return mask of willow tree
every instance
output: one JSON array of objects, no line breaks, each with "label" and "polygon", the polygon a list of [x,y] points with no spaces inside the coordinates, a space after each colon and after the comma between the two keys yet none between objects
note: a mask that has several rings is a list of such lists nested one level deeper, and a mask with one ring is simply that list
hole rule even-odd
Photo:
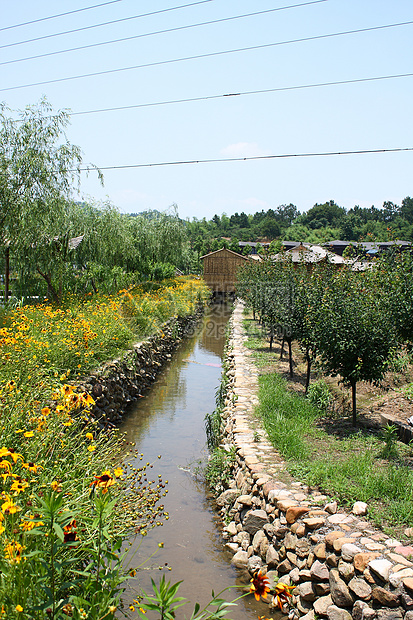
[{"label": "willow tree", "polygon": [[[44,277],[55,300],[59,302],[59,287],[54,285],[56,261],[69,249],[68,240],[72,232],[70,228],[70,213],[74,188],[79,187],[82,161],[81,149],[67,140],[65,130],[69,123],[69,114],[62,110],[54,113],[49,103],[43,98],[37,105],[27,107],[23,110],[12,111],[3,104],[0,105],[0,223],[2,244],[8,244],[12,257],[26,263],[26,268],[33,267]],[[39,261],[47,265],[47,271],[42,270]]]}]

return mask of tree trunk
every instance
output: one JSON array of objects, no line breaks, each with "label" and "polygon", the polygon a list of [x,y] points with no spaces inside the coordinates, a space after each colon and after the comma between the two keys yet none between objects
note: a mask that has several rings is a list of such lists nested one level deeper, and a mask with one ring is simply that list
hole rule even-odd
[{"label": "tree trunk", "polygon": [[48,288],[48,296],[52,298],[57,304],[60,304],[61,298],[56,290],[53,285],[51,279],[51,274],[49,273],[44,273],[40,270],[38,266],[37,265],[36,269],[39,274],[44,278],[47,284]]},{"label": "tree trunk", "polygon": [[292,348],[292,340],[288,338],[289,361],[289,370],[290,378],[293,378],[294,375],[293,370]]},{"label": "tree trunk", "polygon": [[6,246],[5,253],[5,280],[4,299],[5,303],[7,303],[9,296],[9,291],[10,269],[10,248]]},{"label": "tree trunk", "polygon": [[356,381],[352,380],[351,382],[352,396],[352,426],[356,426],[357,421],[357,417],[356,388]]},{"label": "tree trunk", "polygon": [[305,394],[307,395],[310,382],[311,367],[312,361],[308,351],[306,351],[306,355],[305,355],[307,363],[306,379],[305,388]]},{"label": "tree trunk", "polygon": [[283,358],[284,349],[285,341],[285,336],[283,336],[281,347],[280,358],[280,362]]},{"label": "tree trunk", "polygon": [[273,341],[274,337],[274,330],[272,326],[271,325],[270,334],[270,353],[272,350]]}]

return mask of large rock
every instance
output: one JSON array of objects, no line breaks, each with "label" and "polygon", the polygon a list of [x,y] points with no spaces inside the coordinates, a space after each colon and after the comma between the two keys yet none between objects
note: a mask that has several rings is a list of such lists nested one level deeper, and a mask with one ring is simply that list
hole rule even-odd
[{"label": "large rock", "polygon": [[243,525],[243,529],[249,533],[249,534],[254,535],[258,531],[264,527],[269,521],[267,513],[263,510],[260,509],[256,510],[252,510],[247,512],[244,518]]},{"label": "large rock", "polygon": [[216,503],[221,507],[230,505],[234,503],[236,499],[240,496],[240,491],[237,489],[228,489],[221,494],[220,494],[216,500]]},{"label": "large rock", "polygon": [[248,554],[246,551],[242,550],[238,550],[233,557],[231,561],[231,564],[236,568],[244,568],[244,570],[247,566],[248,560]]},{"label": "large rock", "polygon": [[352,513],[358,516],[362,516],[366,515],[368,511],[368,507],[366,503],[365,502],[357,501],[359,502],[355,502],[352,509]]},{"label": "large rock", "polygon": [[259,529],[254,535],[252,543],[253,549],[255,554],[259,554],[261,544],[264,539],[268,542],[268,540],[265,533],[263,529]]},{"label": "large rock", "polygon": [[363,611],[368,605],[366,602],[361,600],[357,600],[354,604],[352,611],[352,616],[353,620],[362,620],[362,615]]},{"label": "large rock", "polygon": [[337,569],[332,569],[330,572],[330,576],[329,580],[332,600],[333,600],[333,603],[339,607],[352,607],[354,601],[349,589],[343,579],[340,578],[339,573]]},{"label": "large rock", "polygon": [[335,605],[330,605],[327,610],[327,614],[328,620],[352,620],[352,617],[350,613],[346,610],[339,607]]},{"label": "large rock", "polygon": [[273,545],[270,545],[267,551],[265,561],[269,568],[271,568],[276,567],[279,561],[279,554],[277,550],[275,549]]},{"label": "large rock", "polygon": [[286,516],[287,523],[292,524],[309,511],[309,507],[299,506],[292,506],[287,509]]},{"label": "large rock", "polygon": [[348,586],[351,592],[353,592],[358,599],[367,600],[371,597],[372,588],[368,585],[364,579],[358,578],[354,578],[349,582]]},{"label": "large rock", "polygon": [[385,559],[375,559],[370,561],[368,565],[369,569],[376,575],[385,582],[387,582],[389,578],[389,574],[391,569],[393,565],[389,560]]},{"label": "large rock", "polygon": [[341,559],[340,558],[338,565],[339,574],[344,580],[347,583],[354,577],[355,571],[354,567],[352,563],[346,562]]},{"label": "large rock", "polygon": [[297,541],[295,548],[295,552],[299,558],[306,558],[308,555],[310,551],[311,547],[309,540],[306,538],[302,538]]},{"label": "large rock", "polygon": [[362,551],[358,546],[352,543],[346,543],[342,545],[341,550],[341,556],[343,560],[348,562],[352,562],[355,556]]},{"label": "large rock", "polygon": [[384,609],[381,609],[377,610],[376,615],[377,620],[402,620],[403,616],[402,612],[400,609],[390,610]]},{"label": "large rock", "polygon": [[379,554],[375,552],[363,552],[355,555],[353,560],[354,568],[360,572],[364,572],[369,563],[369,562],[373,560],[379,556]]},{"label": "large rock", "polygon": [[253,574],[262,567],[263,563],[261,558],[257,555],[253,555],[248,558],[247,564],[247,568],[251,575],[252,574]]},{"label": "large rock", "polygon": [[322,563],[317,559],[312,565],[310,571],[312,581],[313,580],[319,582],[329,581],[329,572],[328,568],[326,564]]},{"label": "large rock", "polygon": [[399,603],[399,595],[391,592],[381,587],[377,587],[372,590],[372,598],[373,602],[379,605],[387,607],[397,607]]},{"label": "large rock", "polygon": [[332,604],[333,606],[333,601],[330,593],[329,595],[316,599],[316,600],[313,605],[315,613],[319,616],[327,616],[327,610]]},{"label": "large rock", "polygon": [[316,592],[314,588],[314,586],[312,582],[307,581],[300,584],[299,589],[299,595],[302,601],[312,602],[316,600]]}]

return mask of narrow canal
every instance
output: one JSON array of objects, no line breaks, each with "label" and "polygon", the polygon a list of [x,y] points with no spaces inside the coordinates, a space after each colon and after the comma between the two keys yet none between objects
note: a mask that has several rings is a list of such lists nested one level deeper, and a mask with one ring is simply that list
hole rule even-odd
[{"label": "narrow canal", "polygon": [[[144,456],[144,461],[153,463],[151,479],[161,473],[163,481],[168,480],[165,508],[170,516],[163,526],[154,529],[144,538],[134,542],[131,550],[137,552],[134,565],[151,555],[161,541],[165,545],[139,574],[139,582],[146,591],[150,591],[150,577],[157,583],[163,573],[171,583],[184,580],[178,592],[193,603],[198,602],[203,606],[210,600],[212,589],[217,593],[227,586],[245,585],[245,576],[240,576],[230,563],[231,555],[224,551],[219,527],[207,489],[195,473],[207,456],[204,417],[215,409],[215,395],[220,382],[222,360],[227,323],[232,309],[230,305],[218,304],[212,307],[201,322],[194,335],[182,344],[147,395],[139,400],[135,408],[128,416],[121,429],[125,433],[127,441],[135,442],[137,448]],[[237,620],[256,618],[268,609],[264,602],[257,605],[252,595],[241,600],[228,617]],[[177,613],[178,618],[190,617],[194,605],[189,604]],[[242,589],[233,589],[223,596],[231,601],[242,593]],[[161,573],[157,566],[164,566]],[[137,459],[136,467],[142,463]]]}]

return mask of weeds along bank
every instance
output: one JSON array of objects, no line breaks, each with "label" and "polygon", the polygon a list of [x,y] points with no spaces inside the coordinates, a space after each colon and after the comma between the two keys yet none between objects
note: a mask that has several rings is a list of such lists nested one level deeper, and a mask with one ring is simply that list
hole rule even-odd
[{"label": "weeds along bank", "polygon": [[[120,450],[125,451],[122,437],[108,421],[117,422],[124,406],[145,389],[178,342],[193,324],[192,319],[209,294],[200,280],[176,280],[151,291],[138,290],[124,291],[116,297],[89,298],[81,303],[73,299],[60,308],[45,304],[17,309],[1,315],[0,344],[0,436],[0,618],[43,618],[110,619],[119,610],[126,579],[133,579],[139,560],[123,558],[123,541],[134,535],[144,535],[147,529],[161,524],[165,514],[162,502],[167,489],[161,478],[151,479],[151,463],[145,463],[143,454],[141,468],[119,467]],[[101,371],[92,370],[115,354],[119,360],[102,366]],[[148,339],[135,346],[130,345],[148,334]],[[99,432],[102,426],[108,427],[106,432]]]},{"label": "weeds along bank", "polygon": [[259,421],[252,413],[257,402],[258,372],[244,344],[242,306],[237,304],[232,319],[226,359],[226,384],[220,412],[211,423],[216,429],[221,419],[221,445],[214,457],[215,487],[221,482],[220,493],[216,499],[223,522],[223,530],[226,546],[233,554],[232,564],[251,576],[258,570],[267,575],[274,597],[267,598],[271,607],[279,607],[291,617],[298,616],[311,620],[319,616],[331,620],[413,620],[413,547],[392,538],[372,526],[365,517],[366,504],[355,503],[352,511],[345,512],[326,496],[289,477],[282,459],[267,440]]}]

